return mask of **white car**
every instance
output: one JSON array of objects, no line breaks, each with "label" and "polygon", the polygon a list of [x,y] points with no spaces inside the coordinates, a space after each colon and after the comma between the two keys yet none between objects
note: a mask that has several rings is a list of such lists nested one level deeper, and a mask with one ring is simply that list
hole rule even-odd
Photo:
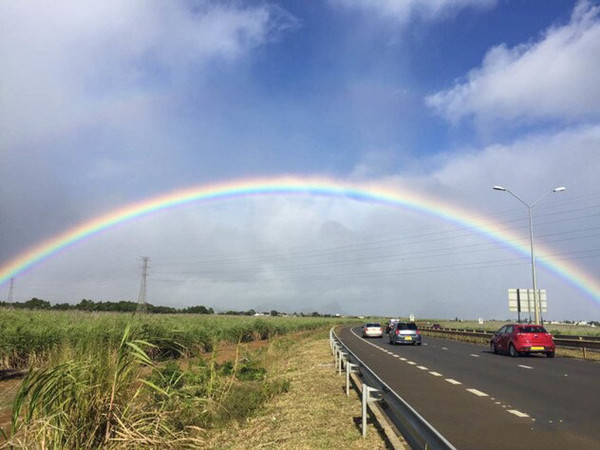
[{"label": "white car", "polygon": [[363,328],[362,337],[364,338],[371,337],[375,337],[382,338],[383,336],[383,329],[380,323],[370,322],[363,324]]}]

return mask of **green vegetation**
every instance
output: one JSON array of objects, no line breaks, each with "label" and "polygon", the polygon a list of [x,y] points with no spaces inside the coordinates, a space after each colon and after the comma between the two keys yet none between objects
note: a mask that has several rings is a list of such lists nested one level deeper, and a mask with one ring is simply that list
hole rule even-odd
[{"label": "green vegetation", "polygon": [[[325,330],[341,320],[319,318],[243,317],[163,315],[130,315],[126,314],[15,310],[0,310],[0,342],[3,366],[8,367],[19,365],[29,369],[14,398],[10,425],[5,422],[0,430],[6,444],[18,448],[42,447],[65,448],[134,448],[147,447],[174,448],[204,446],[207,432],[245,421],[273,397],[290,389],[289,381],[284,377],[274,377],[269,367],[256,354],[245,351],[243,343],[308,330]],[[238,349],[230,359],[217,358],[217,347],[227,342]],[[285,345],[275,344],[269,347],[271,353],[285,352],[296,340],[285,337]]]},{"label": "green vegetation", "polygon": [[[82,299],[79,304],[57,303],[53,305],[48,301],[40,299],[34,297],[28,301],[8,303],[9,302],[0,302],[0,308],[28,309],[37,310],[75,311],[102,312],[135,312],[138,308],[138,303],[130,301],[109,302],[97,301]],[[213,309],[202,306],[196,306],[180,309],[163,306],[155,306],[147,303],[146,308],[147,313],[160,314],[214,314]]]},{"label": "green vegetation", "polygon": [[148,351],[153,359],[172,357],[179,354],[190,355],[210,351],[220,342],[236,343],[267,339],[271,337],[306,330],[311,330],[342,322],[342,320],[330,318],[268,317],[196,315],[168,315],[108,313],[93,313],[78,311],[49,311],[0,308],[0,369],[20,369],[37,366],[53,352],[66,346],[79,352],[94,351],[104,348],[117,349],[124,331],[129,325],[132,338],[147,341],[155,346]]}]

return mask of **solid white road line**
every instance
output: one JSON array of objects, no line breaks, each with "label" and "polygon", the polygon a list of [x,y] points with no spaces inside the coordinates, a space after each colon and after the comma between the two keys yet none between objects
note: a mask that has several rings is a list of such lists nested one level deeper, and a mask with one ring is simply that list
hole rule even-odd
[{"label": "solid white road line", "polygon": [[452,379],[446,379],[444,380],[452,384],[457,385],[461,385],[462,383],[456,380]]},{"label": "solid white road line", "polygon": [[476,389],[470,388],[472,389],[467,389],[467,391],[473,393],[475,395],[480,396],[478,397],[488,396],[488,394],[482,392]]},{"label": "solid white road line", "polygon": [[524,418],[526,417],[530,417],[528,414],[521,412],[517,410],[506,410],[510,413],[517,416],[518,417]]}]

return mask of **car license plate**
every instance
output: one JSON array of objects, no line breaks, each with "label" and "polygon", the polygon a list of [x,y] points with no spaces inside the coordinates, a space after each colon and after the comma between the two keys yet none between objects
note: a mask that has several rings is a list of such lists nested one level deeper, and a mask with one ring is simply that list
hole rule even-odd
[{"label": "car license plate", "polygon": [[545,350],[545,347],[541,346],[533,346],[532,345],[531,350]]},{"label": "car license plate", "polygon": [[408,341],[412,340],[412,337],[408,336],[404,338],[406,339],[404,340],[410,340]]}]

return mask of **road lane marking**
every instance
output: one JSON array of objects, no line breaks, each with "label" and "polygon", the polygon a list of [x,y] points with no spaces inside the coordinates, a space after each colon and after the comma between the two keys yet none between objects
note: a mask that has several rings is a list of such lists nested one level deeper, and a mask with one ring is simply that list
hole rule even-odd
[{"label": "road lane marking", "polygon": [[434,371],[430,371],[429,373],[434,376],[440,377],[443,375],[439,373]]},{"label": "road lane marking", "polygon": [[474,354],[470,354],[470,356],[474,357],[478,357],[477,358],[481,356]]},{"label": "road lane marking", "polygon": [[521,412],[517,410],[507,410],[508,412],[521,418],[530,417],[528,414]]},{"label": "road lane marking", "polygon": [[452,384],[457,385],[461,385],[462,383],[456,380],[452,379],[446,379],[444,380]]},{"label": "road lane marking", "polygon": [[424,366],[417,366],[418,369],[423,370],[428,370],[428,368]]},{"label": "road lane marking", "polygon": [[408,360],[406,358],[402,357],[400,357],[400,360],[404,361]]},{"label": "road lane marking", "polygon": [[398,358],[399,358],[399,355],[395,354],[394,353],[393,357]]},{"label": "road lane marking", "polygon": [[517,366],[525,369],[533,369],[533,367],[525,365],[519,365]]},{"label": "road lane marking", "polygon": [[408,364],[411,365],[416,365],[416,363],[411,361],[407,361]]},{"label": "road lane marking", "polygon": [[445,347],[441,347],[442,350],[447,350],[449,349]]},{"label": "road lane marking", "polygon": [[482,392],[476,389],[470,388],[472,389],[467,389],[468,392],[470,392],[475,395],[480,396],[478,397],[488,396],[488,394]]}]

